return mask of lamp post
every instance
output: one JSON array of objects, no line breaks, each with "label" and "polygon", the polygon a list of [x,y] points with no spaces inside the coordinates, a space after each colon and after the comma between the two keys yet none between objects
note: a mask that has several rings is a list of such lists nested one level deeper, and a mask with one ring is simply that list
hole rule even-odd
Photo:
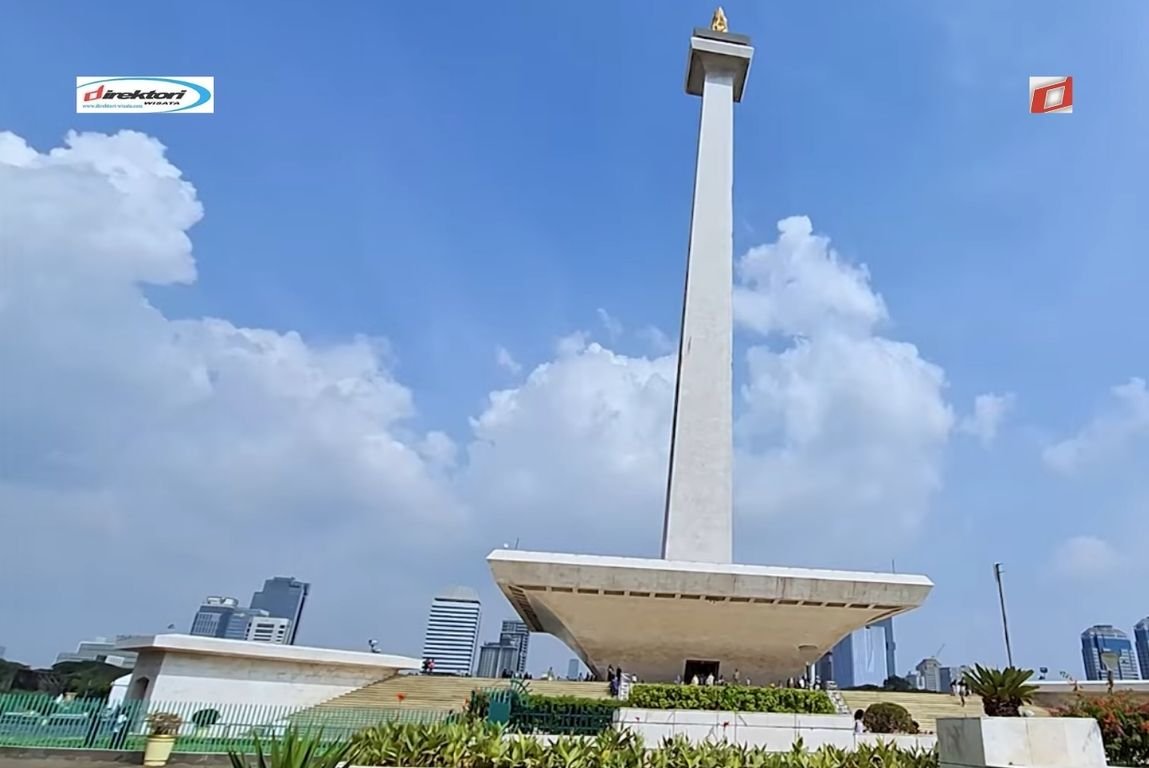
[{"label": "lamp post", "polygon": [[1007,617],[1002,579],[1002,571],[1001,563],[994,563],[994,573],[998,591],[1007,657],[1009,667],[1013,667],[1013,661]]}]

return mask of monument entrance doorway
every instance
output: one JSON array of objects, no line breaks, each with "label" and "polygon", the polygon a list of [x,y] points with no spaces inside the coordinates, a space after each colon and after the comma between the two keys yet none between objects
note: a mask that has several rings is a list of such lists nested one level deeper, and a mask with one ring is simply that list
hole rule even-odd
[{"label": "monument entrance doorway", "polygon": [[698,660],[686,660],[684,667],[683,682],[688,683],[696,676],[700,682],[705,681],[708,675],[713,675],[714,679],[718,679],[720,663],[718,661]]}]

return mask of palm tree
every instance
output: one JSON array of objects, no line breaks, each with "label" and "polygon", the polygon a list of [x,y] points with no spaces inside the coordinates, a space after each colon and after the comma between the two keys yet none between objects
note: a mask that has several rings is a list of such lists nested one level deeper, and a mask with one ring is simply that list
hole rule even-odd
[{"label": "palm tree", "polygon": [[982,698],[984,711],[988,716],[1009,717],[1019,717],[1021,706],[1032,702],[1034,694],[1039,687],[1026,682],[1033,676],[1033,671],[1010,667],[1002,669],[987,668],[976,664],[974,669],[965,673],[964,680],[970,691]]}]

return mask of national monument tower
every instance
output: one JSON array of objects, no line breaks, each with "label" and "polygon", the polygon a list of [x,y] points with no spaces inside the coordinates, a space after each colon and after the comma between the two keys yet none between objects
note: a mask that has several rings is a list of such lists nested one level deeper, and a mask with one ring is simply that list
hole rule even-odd
[{"label": "national monument tower", "polygon": [[742,565],[732,564],[733,388],[732,372],[733,212],[733,106],[742,100],[753,51],[747,36],[730,33],[721,7],[707,29],[695,29],[691,37],[685,88],[702,99],[671,442],[661,559],[561,554],[496,549],[487,558],[495,580],[531,631],[553,633],[602,676],[612,663],[650,682],[739,669],[760,684],[795,675],[852,631],[917,607],[933,588],[925,576]]}]

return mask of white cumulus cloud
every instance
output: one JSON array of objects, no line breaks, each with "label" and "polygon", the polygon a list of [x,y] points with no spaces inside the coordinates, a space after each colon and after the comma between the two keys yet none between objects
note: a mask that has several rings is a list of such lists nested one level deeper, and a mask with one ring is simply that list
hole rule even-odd
[{"label": "white cumulus cloud", "polygon": [[976,396],[972,414],[964,416],[959,425],[959,430],[978,439],[983,446],[989,446],[995,441],[1001,425],[1005,418],[1013,407],[1016,399],[1012,393],[1001,395],[989,393]]},{"label": "white cumulus cloud", "polygon": [[1124,557],[1107,541],[1099,537],[1088,535],[1078,535],[1065,540],[1058,547],[1054,554],[1053,563],[1056,571],[1067,578],[1084,581],[1093,580],[1110,575],[1123,566],[1125,562]]},{"label": "white cumulus cloud", "polygon": [[1149,436],[1149,392],[1144,379],[1132,378],[1128,382],[1113,387],[1103,409],[1097,414],[1073,436],[1047,446],[1043,452],[1043,457],[1047,465],[1060,472],[1069,473],[1117,454],[1135,442]]}]

